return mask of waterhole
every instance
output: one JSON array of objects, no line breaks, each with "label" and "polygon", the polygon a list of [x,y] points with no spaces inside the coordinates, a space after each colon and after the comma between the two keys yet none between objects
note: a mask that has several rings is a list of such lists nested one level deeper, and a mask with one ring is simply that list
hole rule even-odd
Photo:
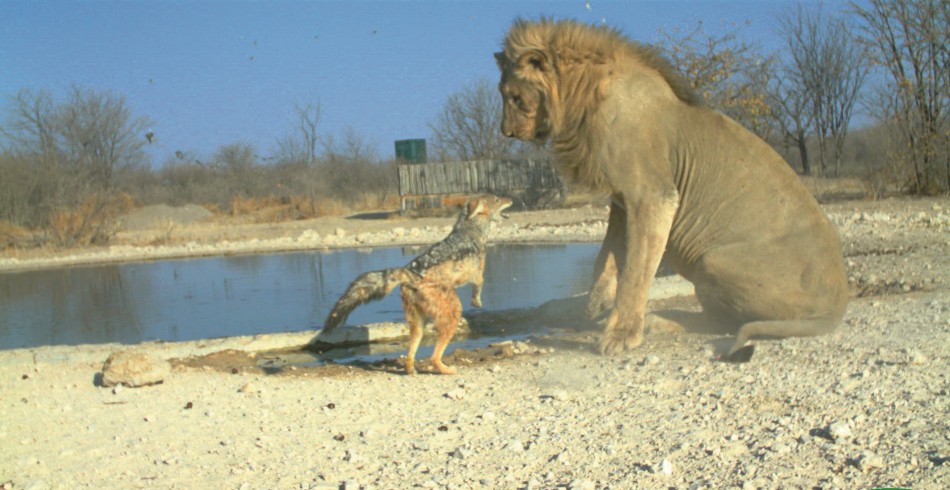
[{"label": "waterhole", "polygon": [[[330,309],[352,280],[363,272],[405,265],[423,249],[394,247],[359,250],[222,257],[105,265],[0,274],[0,349],[55,345],[115,343],[133,344],[145,341],[181,341],[269,333],[319,330]],[[566,298],[587,290],[599,244],[563,244],[555,245],[497,245],[488,248],[482,311],[498,311],[538,306],[553,299]],[[383,300],[358,307],[346,323],[353,324],[404,320],[398,293],[394,293]],[[475,311],[470,304],[470,288],[459,288],[465,312]]]}]

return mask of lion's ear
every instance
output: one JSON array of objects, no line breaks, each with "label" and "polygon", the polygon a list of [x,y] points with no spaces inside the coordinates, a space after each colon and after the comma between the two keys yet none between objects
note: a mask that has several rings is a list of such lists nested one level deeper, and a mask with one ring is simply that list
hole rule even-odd
[{"label": "lion's ear", "polygon": [[546,53],[540,50],[530,50],[521,55],[518,60],[518,67],[523,70],[528,70],[540,73],[546,72],[550,70],[550,61]]},{"label": "lion's ear", "polygon": [[508,64],[508,59],[503,52],[495,52],[494,55],[496,62],[500,70],[505,70]]}]

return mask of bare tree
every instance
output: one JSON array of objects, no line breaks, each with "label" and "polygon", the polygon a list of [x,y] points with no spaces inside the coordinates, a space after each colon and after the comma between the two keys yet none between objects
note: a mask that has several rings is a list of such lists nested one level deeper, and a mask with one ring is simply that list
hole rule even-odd
[{"label": "bare tree", "polygon": [[0,192],[3,196],[0,202],[0,219],[21,225],[33,227],[45,224],[52,210],[62,205],[66,194],[65,190],[70,181],[58,170],[59,160],[59,149],[57,145],[58,130],[55,105],[51,94],[44,90],[21,89],[12,99],[4,126],[0,129],[4,142],[3,179],[0,179]]},{"label": "bare tree", "polygon": [[511,156],[515,151],[515,143],[500,133],[502,105],[498,91],[488,79],[484,78],[466,86],[461,90],[449,96],[435,122],[429,124],[434,142],[435,153],[440,160],[454,159],[463,160],[490,159]]},{"label": "bare tree", "polygon": [[883,68],[889,77],[889,85],[879,92],[877,103],[880,118],[887,124],[900,129],[901,145],[894,154],[913,170],[910,190],[917,192],[938,192],[950,189],[950,4],[944,0],[870,0],[862,3],[852,2],[852,9],[862,21],[863,40],[871,49],[875,63]]},{"label": "bare tree", "polygon": [[145,160],[145,155],[142,149],[147,142],[146,135],[150,122],[146,117],[133,118],[124,97],[110,92],[100,92],[73,86],[69,101],[58,109],[58,118],[61,140],[61,150],[68,164],[83,170],[88,177],[88,183],[94,191],[112,190],[114,172],[118,167],[134,165]]},{"label": "bare tree", "polygon": [[252,145],[245,143],[239,142],[220,146],[212,158],[212,166],[222,172],[231,198],[247,198],[259,196],[266,183],[262,182],[257,167],[258,161],[256,153]]},{"label": "bare tree", "polygon": [[394,187],[392,173],[384,164],[380,164],[376,151],[363,135],[350,126],[343,130],[342,139],[337,139],[331,133],[320,138],[323,150],[322,161],[320,168],[320,176],[326,183],[326,194],[345,202],[352,203],[368,194],[378,194],[383,200]]},{"label": "bare tree", "polygon": [[843,148],[854,106],[869,69],[864,50],[851,35],[847,25],[841,17],[826,15],[821,7],[806,9],[799,4],[779,19],[780,28],[788,47],[788,59],[783,67],[785,83],[779,86],[781,92],[776,98],[784,114],[782,126],[787,127],[786,136],[793,132],[792,138],[796,140],[803,157],[803,167],[809,172],[803,139],[810,130],[818,139],[819,173],[827,173],[830,158],[833,162],[833,175],[839,174]]},{"label": "bare tree", "polygon": [[108,240],[118,206],[128,200],[119,198],[115,189],[116,171],[148,161],[142,149],[147,142],[146,136],[149,120],[143,117],[133,117],[123,97],[111,92],[100,92],[73,86],[66,102],[57,105],[48,92],[23,90],[14,98],[8,121],[3,131],[7,143],[8,165],[22,169],[28,167],[31,171],[8,174],[18,176],[16,181],[3,179],[2,184],[19,189],[15,194],[25,198],[32,212],[24,213],[21,205],[13,206],[18,210],[15,219],[18,224],[51,229],[53,240],[62,245]]},{"label": "bare tree", "polygon": [[315,165],[319,159],[320,138],[318,127],[322,114],[322,107],[320,102],[309,101],[294,104],[290,127],[290,133],[283,138],[279,138],[277,142],[277,159],[283,163],[296,162],[303,162],[309,165]]},{"label": "bare tree", "polygon": [[766,88],[773,73],[774,56],[762,54],[755,44],[741,40],[738,27],[719,35],[713,35],[706,33],[700,20],[692,30],[686,31],[675,29],[667,31],[660,28],[658,46],[686,78],[692,88],[702,95],[709,106],[728,115],[763,138],[768,139],[773,128],[768,94]]},{"label": "bare tree", "polygon": [[51,154],[56,152],[56,136],[57,130],[55,118],[55,106],[51,94],[45,90],[34,91],[29,89],[22,89],[12,98],[8,124],[0,130],[7,140],[7,149],[11,151],[24,151],[35,153]]},{"label": "bare tree", "polygon": [[803,175],[811,175],[813,171],[809,157],[807,142],[813,127],[813,113],[810,109],[810,102],[805,91],[800,89],[802,85],[799,73],[786,70],[785,74],[776,76],[769,85],[769,102],[772,112],[772,117],[776,122],[785,143],[794,146],[798,151]]}]

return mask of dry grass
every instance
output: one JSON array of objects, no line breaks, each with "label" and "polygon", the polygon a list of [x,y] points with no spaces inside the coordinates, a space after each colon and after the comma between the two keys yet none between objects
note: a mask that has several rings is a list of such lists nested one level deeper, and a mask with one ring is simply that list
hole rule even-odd
[{"label": "dry grass", "polygon": [[6,250],[18,248],[25,246],[33,241],[33,234],[27,229],[6,221],[0,221],[0,250]]},{"label": "dry grass", "polygon": [[245,198],[237,197],[232,199],[230,215],[234,217],[241,217],[252,223],[273,223],[309,219],[325,216],[340,216],[356,212],[384,209],[399,209],[399,199],[397,195],[380,196],[372,193],[362,193],[345,202],[337,199],[327,198],[313,199],[300,196],[285,197]]},{"label": "dry grass", "polygon": [[51,236],[56,245],[68,247],[107,243],[116,231],[116,218],[134,207],[134,200],[129,194],[120,193],[112,196],[89,195],[82,199],[79,205],[72,208],[55,210],[51,214],[49,221]]},{"label": "dry grass", "polygon": [[807,190],[821,202],[837,201],[848,199],[865,199],[874,198],[874,194],[870,189],[867,181],[862,179],[845,177],[833,178],[801,176],[801,179]]}]

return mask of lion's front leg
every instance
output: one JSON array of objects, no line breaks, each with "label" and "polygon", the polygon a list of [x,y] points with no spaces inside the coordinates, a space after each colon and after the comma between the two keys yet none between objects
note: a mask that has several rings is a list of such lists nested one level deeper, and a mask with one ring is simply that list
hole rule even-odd
[{"label": "lion's front leg", "polygon": [[587,311],[588,318],[595,319],[614,306],[616,295],[618,270],[622,267],[616,262],[623,257],[625,246],[626,215],[622,206],[615,202],[611,202],[607,229],[603,243],[595,263],[594,280],[590,290]]},{"label": "lion's front leg", "polygon": [[673,194],[646,196],[638,200],[624,200],[627,215],[625,249],[623,264],[619,269],[615,306],[608,319],[600,345],[601,352],[609,356],[637,346],[642,342],[644,321],[649,288],[664,252],[677,207],[677,195]]}]

